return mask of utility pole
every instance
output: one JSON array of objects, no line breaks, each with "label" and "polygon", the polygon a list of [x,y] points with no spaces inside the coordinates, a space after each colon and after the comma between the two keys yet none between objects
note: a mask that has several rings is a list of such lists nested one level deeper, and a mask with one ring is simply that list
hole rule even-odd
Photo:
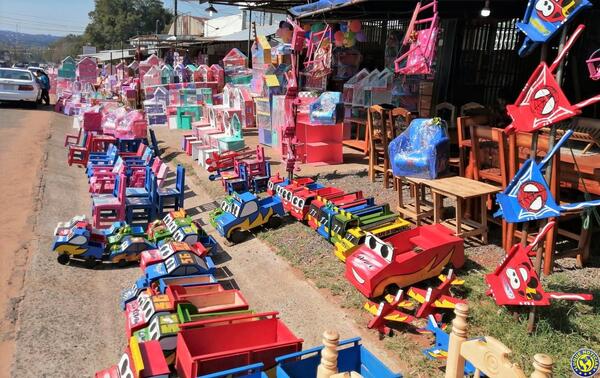
[{"label": "utility pole", "polygon": [[175,46],[177,46],[177,5],[178,1],[176,0],[174,0],[174,30],[175,42]]}]

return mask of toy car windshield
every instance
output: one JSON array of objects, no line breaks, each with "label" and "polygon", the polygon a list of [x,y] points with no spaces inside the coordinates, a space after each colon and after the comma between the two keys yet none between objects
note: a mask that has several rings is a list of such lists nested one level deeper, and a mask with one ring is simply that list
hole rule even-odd
[{"label": "toy car windshield", "polygon": [[119,375],[122,378],[134,378],[134,375],[132,371],[128,353],[124,353],[121,358],[118,365]]},{"label": "toy car windshield", "polygon": [[379,255],[390,263],[393,259],[394,255],[394,247],[390,244],[383,241],[372,234],[367,232],[365,239],[365,245],[369,247],[372,251]]},{"label": "toy car windshield", "polygon": [[163,244],[159,249],[159,254],[162,259],[164,259],[174,254],[175,252],[171,245],[167,243],[168,244]]}]

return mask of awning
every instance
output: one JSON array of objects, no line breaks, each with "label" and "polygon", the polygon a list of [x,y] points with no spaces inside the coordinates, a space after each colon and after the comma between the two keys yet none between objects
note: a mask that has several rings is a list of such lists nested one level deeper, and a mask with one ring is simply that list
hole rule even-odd
[{"label": "awning", "polygon": [[[230,42],[241,41],[246,41],[249,39],[249,35],[252,36],[248,29],[243,29],[243,30],[224,36],[216,37],[211,41],[216,42],[222,42],[226,41]],[[278,24],[258,26],[256,26],[256,35],[270,36],[275,34],[278,28]]]},{"label": "awning", "polygon": [[289,13],[295,17],[300,18],[307,17],[331,11],[351,5],[364,2],[368,0],[318,0],[318,1],[311,3],[296,6],[289,9]]}]

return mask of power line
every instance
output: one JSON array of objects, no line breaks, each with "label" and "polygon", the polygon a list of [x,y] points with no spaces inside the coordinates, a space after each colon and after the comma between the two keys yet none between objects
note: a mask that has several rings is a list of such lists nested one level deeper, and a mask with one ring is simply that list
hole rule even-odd
[{"label": "power line", "polygon": [[41,23],[46,24],[51,24],[60,26],[75,27],[83,27],[79,24],[70,24],[62,22],[58,22],[38,21],[39,20],[47,20],[47,18],[30,15],[17,15],[17,17],[13,16],[16,14],[11,15],[10,13],[3,12],[3,15],[0,17],[18,20],[24,21]]}]

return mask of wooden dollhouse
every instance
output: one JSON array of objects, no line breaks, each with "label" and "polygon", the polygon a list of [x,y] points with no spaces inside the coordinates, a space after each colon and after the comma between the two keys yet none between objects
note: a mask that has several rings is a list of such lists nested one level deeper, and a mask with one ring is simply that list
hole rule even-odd
[{"label": "wooden dollhouse", "polygon": [[122,81],[125,77],[126,69],[125,71],[126,66],[124,62],[119,62],[115,67],[115,72],[117,76],[118,79]]},{"label": "wooden dollhouse", "polygon": [[160,68],[161,80],[161,84],[165,85],[173,82],[173,78],[174,72],[173,74],[173,69],[169,64],[165,64]]},{"label": "wooden dollhouse", "polygon": [[245,87],[235,87],[234,91],[233,106],[236,109],[241,109],[241,117],[240,122],[244,128],[248,128],[255,127],[256,123],[254,115],[254,104],[253,99],[251,93],[249,89]]},{"label": "wooden dollhouse", "polygon": [[258,132],[259,143],[265,145],[269,146],[273,145],[272,140],[272,131],[271,114],[271,110],[270,101],[268,97],[254,97],[256,121]]},{"label": "wooden dollhouse", "polygon": [[220,92],[222,89],[225,83],[225,75],[223,67],[217,64],[214,64],[210,66],[212,73],[213,81],[214,79],[217,83],[217,91],[215,92]]},{"label": "wooden dollhouse", "polygon": [[252,58],[252,80],[251,87],[254,93],[261,94],[263,91],[264,79],[265,75],[271,73],[269,70],[273,71],[271,56],[271,45],[265,36],[257,36],[251,50]]},{"label": "wooden dollhouse", "polygon": [[58,78],[68,79],[73,80],[76,78],[76,71],[77,69],[75,61],[72,57],[68,56],[61,62],[61,66],[58,70]]},{"label": "wooden dollhouse", "polygon": [[223,63],[226,83],[238,84],[242,84],[246,85],[250,83],[252,78],[251,74],[248,69],[248,60],[245,54],[235,47],[223,58]]},{"label": "wooden dollhouse", "polygon": [[142,88],[144,88],[146,95],[152,94],[155,86],[161,85],[161,73],[157,66],[151,66],[149,70],[145,73],[142,79]]}]

